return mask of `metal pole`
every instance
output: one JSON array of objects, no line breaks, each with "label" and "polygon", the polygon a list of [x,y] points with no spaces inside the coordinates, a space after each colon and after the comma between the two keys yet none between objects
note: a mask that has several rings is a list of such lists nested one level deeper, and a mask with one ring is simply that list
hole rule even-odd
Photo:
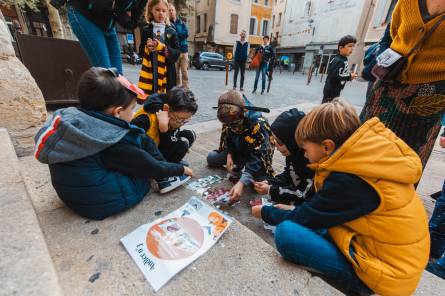
[{"label": "metal pole", "polygon": [[332,56],[331,53],[328,57],[328,60],[326,70],[322,73],[321,77],[320,82],[323,82],[323,79],[324,73],[327,73],[329,68],[330,62],[330,60]]},{"label": "metal pole", "polygon": [[228,63],[227,61],[225,66],[226,74],[226,78],[225,83],[226,87],[228,84],[228,74],[229,70],[228,72],[229,68]]}]

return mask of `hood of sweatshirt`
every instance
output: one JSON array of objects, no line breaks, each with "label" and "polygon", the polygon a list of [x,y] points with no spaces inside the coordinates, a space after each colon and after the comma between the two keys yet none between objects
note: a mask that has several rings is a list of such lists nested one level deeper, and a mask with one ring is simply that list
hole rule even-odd
[{"label": "hood of sweatshirt", "polygon": [[93,155],[117,143],[133,129],[144,132],[138,128],[124,121],[101,112],[83,110],[75,107],[60,109],[55,112],[52,118],[48,120],[35,136],[36,145],[35,148],[35,155],[36,159],[43,163],[51,164],[67,162],[79,159]]},{"label": "hood of sweatshirt", "polygon": [[366,177],[374,179],[382,179],[396,182],[404,184],[414,184],[419,181],[422,173],[422,165],[419,157],[404,141],[399,138],[377,118],[372,118],[366,122],[341,146],[328,158],[316,164],[311,164],[310,167],[317,170],[324,170],[342,172],[356,175],[360,177]]}]

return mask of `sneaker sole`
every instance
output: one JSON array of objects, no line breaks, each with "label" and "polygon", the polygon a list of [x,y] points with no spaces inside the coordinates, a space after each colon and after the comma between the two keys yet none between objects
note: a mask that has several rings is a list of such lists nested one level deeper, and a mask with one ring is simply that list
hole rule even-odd
[{"label": "sneaker sole", "polygon": [[186,176],[188,177],[183,180],[173,184],[172,186],[159,190],[160,194],[164,194],[169,192],[179,187],[184,184],[189,180],[192,178],[190,176]]}]

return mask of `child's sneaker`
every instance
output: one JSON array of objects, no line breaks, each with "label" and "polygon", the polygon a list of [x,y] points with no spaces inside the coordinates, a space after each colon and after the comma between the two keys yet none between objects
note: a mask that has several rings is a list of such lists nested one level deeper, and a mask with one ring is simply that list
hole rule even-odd
[{"label": "child's sneaker", "polygon": [[159,192],[162,194],[169,192],[175,189],[185,183],[191,178],[190,176],[182,175],[183,176],[178,176],[166,178],[163,179],[158,181]]}]

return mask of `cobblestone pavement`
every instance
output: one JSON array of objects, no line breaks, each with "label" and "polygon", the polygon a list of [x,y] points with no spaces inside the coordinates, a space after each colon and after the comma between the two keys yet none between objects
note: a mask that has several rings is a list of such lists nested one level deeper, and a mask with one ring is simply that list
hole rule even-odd
[{"label": "cobblestone pavement", "polygon": [[[306,85],[307,77],[298,72],[294,74],[287,72],[280,73],[278,72],[274,73],[274,79],[271,85],[270,93],[262,95],[257,92],[257,94],[251,94],[253,87],[255,75],[255,71],[246,71],[244,88],[246,96],[256,105],[271,108],[277,108],[294,105],[307,102],[321,102],[324,83],[320,83],[320,76],[313,78],[310,85]],[[191,69],[189,72],[190,85],[191,89],[198,98],[199,109],[197,113],[193,118],[192,123],[202,122],[210,120],[216,119],[216,111],[210,107],[216,106],[218,96],[224,91],[232,88],[233,71],[229,72],[229,84],[225,87],[225,72],[217,70],[202,71],[202,70]],[[355,105],[360,107],[364,105],[367,82],[355,81],[347,84],[342,94],[342,96]],[[133,82],[137,82],[139,75],[140,66],[135,66],[124,64],[124,74]],[[259,88],[261,88],[261,81],[259,81]]]}]

